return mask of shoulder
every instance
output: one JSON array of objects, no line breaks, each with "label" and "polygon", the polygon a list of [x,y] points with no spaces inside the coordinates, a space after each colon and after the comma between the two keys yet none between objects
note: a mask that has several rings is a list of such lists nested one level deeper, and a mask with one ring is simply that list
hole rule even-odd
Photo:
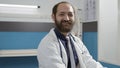
[{"label": "shoulder", "polygon": [[55,34],[54,29],[51,29],[49,33],[42,39],[40,43],[46,43],[57,42],[57,38]]},{"label": "shoulder", "polygon": [[47,48],[45,49],[50,48],[56,48],[58,44],[58,41],[56,36],[52,28],[49,33],[41,40],[39,44],[38,49],[40,49]]}]

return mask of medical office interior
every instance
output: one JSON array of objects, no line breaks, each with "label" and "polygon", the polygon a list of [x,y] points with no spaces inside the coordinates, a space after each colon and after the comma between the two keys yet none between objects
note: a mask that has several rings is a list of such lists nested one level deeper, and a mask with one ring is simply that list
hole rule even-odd
[{"label": "medical office interior", "polygon": [[[55,4],[63,0],[0,0],[0,68],[38,68],[38,62],[36,56],[37,51],[37,47],[42,38],[47,34],[52,27],[54,27],[53,22],[51,19],[51,10],[54,4]],[[67,1],[71,3],[76,7],[77,11],[77,16],[78,24],[74,30],[84,43],[90,52],[94,59],[98,61],[106,68],[120,68],[120,25],[119,21],[120,17],[120,0],[65,0],[63,1]],[[4,5],[9,3],[9,6]],[[24,5],[24,7],[20,6],[17,5]],[[15,6],[10,6],[10,5],[14,5]]]}]

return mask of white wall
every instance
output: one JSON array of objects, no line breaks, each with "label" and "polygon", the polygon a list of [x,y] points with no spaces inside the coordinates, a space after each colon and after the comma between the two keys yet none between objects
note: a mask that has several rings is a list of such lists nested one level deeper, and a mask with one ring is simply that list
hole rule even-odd
[{"label": "white wall", "polygon": [[110,63],[118,65],[120,65],[120,40],[119,42],[120,38],[120,32],[119,28],[120,30],[120,25],[118,21],[118,0],[99,0],[98,5],[98,59],[101,61]]},{"label": "white wall", "polygon": [[82,21],[84,22],[88,22],[97,21],[96,16],[96,4],[97,0],[84,0],[83,5],[83,13],[81,14],[83,14],[82,18],[83,16]]},{"label": "white wall", "polygon": [[[0,3],[11,4],[18,4],[22,5],[20,4],[27,5],[38,5],[40,6],[39,10],[38,8],[34,9],[30,9],[29,7],[29,9],[19,8],[10,8],[6,7],[8,8],[3,7],[0,7],[0,21],[30,21],[34,22],[45,21],[52,21],[51,18],[51,14],[52,8],[54,5],[55,4],[61,1],[64,1],[62,0],[0,0]],[[82,5],[82,0],[65,0],[70,2],[79,9],[81,9]]]},{"label": "white wall", "polygon": [[[118,42],[119,48],[118,46],[118,51],[120,51],[120,0],[118,0],[118,36],[119,34],[118,38],[119,42],[118,40],[119,44]],[[120,53],[118,54],[119,56],[117,57],[120,57]],[[120,58],[118,59],[119,61],[120,59]]]}]

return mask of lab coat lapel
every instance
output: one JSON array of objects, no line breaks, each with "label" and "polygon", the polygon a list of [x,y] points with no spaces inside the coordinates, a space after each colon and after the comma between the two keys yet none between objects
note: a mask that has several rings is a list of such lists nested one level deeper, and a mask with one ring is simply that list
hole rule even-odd
[{"label": "lab coat lapel", "polygon": [[71,36],[71,39],[74,45],[75,49],[76,50],[79,62],[78,66],[76,67],[79,68],[86,68],[85,64],[84,63],[82,57],[82,52],[79,47],[77,43],[76,44],[76,40],[75,42]]},{"label": "lab coat lapel", "polygon": [[[61,50],[60,52],[59,50],[61,56],[61,52],[62,50],[62,57],[61,57],[63,62],[66,66],[66,68],[67,68],[68,62],[67,54],[63,45],[61,41],[59,41],[61,40],[57,38],[55,32],[54,33],[54,29],[55,28],[51,29],[51,35],[53,35],[55,39],[55,41],[58,41],[58,44],[61,48]],[[60,48],[58,49],[60,50]]]},{"label": "lab coat lapel", "polygon": [[59,40],[61,48],[62,54],[62,59],[64,63],[66,66],[66,68],[67,68],[68,62],[67,54],[63,45],[61,41]]}]

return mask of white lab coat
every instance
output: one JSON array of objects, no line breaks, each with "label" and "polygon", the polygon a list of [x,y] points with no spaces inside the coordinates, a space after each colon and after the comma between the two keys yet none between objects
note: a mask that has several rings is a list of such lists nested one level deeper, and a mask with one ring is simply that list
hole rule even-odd
[{"label": "white lab coat", "polygon": [[[39,68],[67,68],[68,61],[66,52],[64,46],[60,43],[62,42],[57,42],[60,40],[58,39],[57,38],[55,34],[54,29],[51,29],[49,33],[42,39],[44,40],[41,40],[41,41],[38,48],[38,52],[37,59],[38,57]],[[80,39],[74,36],[73,35],[74,39],[75,40],[71,39],[74,41],[75,48],[78,56],[79,62],[79,66],[78,64],[77,68],[103,68],[101,64],[98,62],[97,62],[92,58],[87,49]],[[61,53],[62,54],[62,58],[61,55]],[[61,46],[61,51],[60,49]],[[62,50],[62,53],[61,52]]]}]

